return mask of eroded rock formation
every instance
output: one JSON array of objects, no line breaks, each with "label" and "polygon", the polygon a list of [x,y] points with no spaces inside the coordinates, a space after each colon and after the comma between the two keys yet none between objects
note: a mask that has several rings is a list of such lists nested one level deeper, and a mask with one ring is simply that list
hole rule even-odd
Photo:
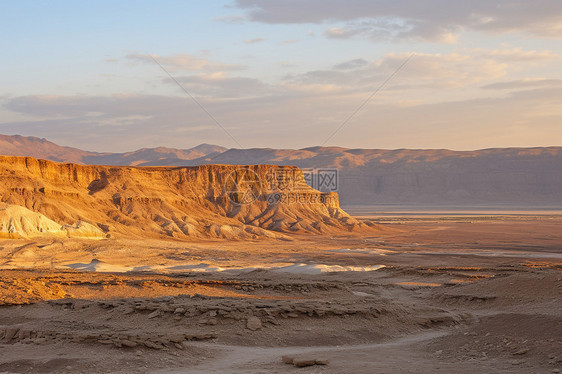
[{"label": "eroded rock formation", "polygon": [[358,230],[365,226],[340,209],[337,193],[321,193],[306,185],[302,172],[297,167],[285,166],[255,165],[251,166],[207,165],[192,167],[123,167],[64,164],[27,157],[0,156],[0,202],[24,207],[62,225],[75,225],[78,221],[95,225],[109,235],[148,236],[164,236],[180,238],[222,238],[283,237],[286,232],[323,233]]}]

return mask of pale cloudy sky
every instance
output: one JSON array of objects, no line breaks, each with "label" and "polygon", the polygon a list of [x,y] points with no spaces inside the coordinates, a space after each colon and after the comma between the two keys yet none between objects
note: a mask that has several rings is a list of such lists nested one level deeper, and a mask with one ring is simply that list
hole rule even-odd
[{"label": "pale cloudy sky", "polygon": [[[422,0],[246,0],[222,1],[150,1],[101,0],[90,2],[63,0],[51,1],[0,1],[0,48],[3,58],[0,67],[0,133],[42,136],[60,144],[101,151],[127,151],[142,147],[166,146],[188,148],[204,142],[232,147],[300,148],[325,144],[356,148],[445,148],[462,150],[494,147],[562,145],[562,0]],[[234,140],[149,57],[153,54],[166,70],[231,134]],[[327,140],[369,97],[373,96],[334,136]],[[392,78],[377,92],[386,79]]]}]

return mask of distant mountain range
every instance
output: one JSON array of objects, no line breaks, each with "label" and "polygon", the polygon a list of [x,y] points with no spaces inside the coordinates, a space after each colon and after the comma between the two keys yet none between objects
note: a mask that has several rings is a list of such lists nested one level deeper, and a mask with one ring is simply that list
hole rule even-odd
[{"label": "distant mountain range", "polygon": [[145,148],[125,153],[102,153],[86,151],[76,148],[60,146],[43,138],[31,137],[0,135],[0,155],[21,156],[27,156],[59,162],[67,162],[81,164],[104,165],[143,166],[170,165],[177,165],[184,161],[214,156],[224,152],[227,148],[208,144],[204,144],[188,149],[178,149],[161,147],[155,148]]},{"label": "distant mountain range", "polygon": [[156,148],[147,148],[125,153],[100,153],[59,146],[43,138],[0,135],[0,155],[29,156],[56,161],[83,164],[144,166],[190,166],[206,164],[257,164],[292,165],[308,169],[338,169],[337,187],[342,205],[384,205],[388,204],[421,205],[502,205],[547,207],[551,206],[562,207],[562,147],[516,148],[501,148],[470,151],[432,150],[408,150],[351,149],[336,147],[314,147],[296,150],[263,148],[245,149],[229,149],[215,145],[203,144],[190,149]]}]

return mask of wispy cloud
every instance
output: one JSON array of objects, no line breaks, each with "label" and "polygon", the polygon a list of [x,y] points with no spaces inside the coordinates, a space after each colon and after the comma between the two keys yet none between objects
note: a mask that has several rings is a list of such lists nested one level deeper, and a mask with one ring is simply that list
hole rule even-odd
[{"label": "wispy cloud", "polygon": [[[538,141],[562,143],[562,130],[559,125],[562,115],[562,80],[540,76],[542,64],[556,64],[560,56],[552,52],[518,48],[480,49],[456,49],[449,53],[416,53],[405,68],[353,120],[332,144],[374,147],[366,143],[368,139],[384,139],[384,143],[375,146],[398,147],[418,147],[443,146],[458,148],[510,145],[526,145],[520,142],[523,133],[510,127],[517,123],[520,130],[534,126],[532,137]],[[245,144],[256,146],[298,147],[311,145],[315,136],[335,128],[387,77],[402,63],[409,53],[389,53],[377,59],[354,58],[318,69],[287,75],[274,82],[266,82],[254,77],[237,76],[233,71],[212,70],[221,65],[203,59],[165,60],[184,67],[173,76],[185,87],[237,138],[248,138]],[[207,141],[234,146],[198,107],[177,92],[177,96],[163,95],[31,95],[0,98],[0,110],[7,114],[0,122],[0,131],[42,136],[88,148],[79,142],[93,139],[115,149],[120,148],[122,137],[128,137],[127,147],[162,144],[181,147],[180,141]],[[159,77],[151,83],[171,88],[171,80]],[[517,79],[518,74],[525,71],[535,72],[524,79]],[[147,62],[145,55],[139,62]]]},{"label": "wispy cloud", "polygon": [[[425,90],[434,93],[438,90],[455,90],[471,86],[479,87],[483,83],[497,80],[506,76],[511,72],[523,69],[562,58],[562,56],[546,51],[524,50],[520,48],[493,50],[479,49],[460,49],[448,54],[440,54],[416,53],[408,64],[407,68],[400,72],[399,79],[387,86],[386,91],[392,91],[403,92],[410,89]],[[323,93],[362,92],[368,91],[370,87],[383,80],[399,66],[409,54],[405,53],[390,53],[378,59],[370,62],[361,58],[342,62],[329,69],[315,70],[300,74],[287,76],[284,80],[285,87],[309,92],[316,89]]]},{"label": "wispy cloud", "polygon": [[[393,102],[375,100],[361,112],[332,143],[357,147],[411,148],[444,147],[463,149],[487,147],[562,143],[562,110],[559,104],[562,99],[562,90],[558,87],[522,87],[517,91],[505,96],[429,103],[412,103],[404,105],[405,96]],[[40,97],[28,96],[9,99],[5,107],[35,116],[25,121],[0,122],[0,129],[4,132],[48,137],[56,141],[90,149],[94,143],[105,145],[103,150],[122,150],[124,137],[128,148],[162,145],[181,147],[206,140],[229,146],[234,146],[198,108],[183,97],[121,95],[108,97],[73,96]],[[201,99],[202,103],[238,138],[244,138],[249,146],[293,147],[298,148],[312,145],[323,140],[322,134],[336,128],[365,95],[313,95],[305,99],[296,92],[263,97],[226,100]],[[61,116],[53,119],[52,114]]]},{"label": "wispy cloud", "polygon": [[[220,99],[223,98],[232,98],[253,97],[261,95],[267,95],[276,92],[270,86],[255,78],[239,77],[230,77],[221,72],[212,74],[202,74],[194,76],[180,76],[175,78],[191,92],[197,95]],[[176,83],[168,79],[167,78],[166,82],[174,84]]]},{"label": "wispy cloud", "polygon": [[340,63],[334,66],[334,69],[341,70],[348,70],[360,68],[365,66],[368,65],[368,61],[362,58],[358,58]]},{"label": "wispy cloud", "polygon": [[250,39],[244,41],[243,43],[246,44],[253,44],[263,42],[267,39],[259,37],[258,37]]},{"label": "wispy cloud", "polygon": [[348,27],[344,28],[338,27],[333,27],[326,30],[325,29],[324,35],[329,38],[340,39],[346,39],[362,33],[366,31],[368,29],[364,28],[352,28]]},{"label": "wispy cloud", "polygon": [[538,62],[545,60],[552,60],[561,59],[562,55],[546,50],[541,51],[533,50],[525,50],[521,48],[506,48],[502,49],[492,49],[494,50],[476,49],[471,50],[476,56],[484,58],[491,58],[508,62],[515,62],[515,63],[523,61]]},{"label": "wispy cloud", "polygon": [[[164,66],[171,71],[219,71],[240,70],[244,68],[243,66],[230,64],[225,64],[212,61],[189,54],[179,54],[167,56],[159,56],[155,54],[154,57]],[[125,58],[136,63],[154,64],[153,58],[149,55],[136,53],[126,55]]]},{"label": "wispy cloud", "polygon": [[498,90],[518,90],[532,88],[562,87],[562,79],[543,79],[537,78],[535,79],[527,79],[507,81],[499,82],[483,86],[481,87],[485,89]]}]

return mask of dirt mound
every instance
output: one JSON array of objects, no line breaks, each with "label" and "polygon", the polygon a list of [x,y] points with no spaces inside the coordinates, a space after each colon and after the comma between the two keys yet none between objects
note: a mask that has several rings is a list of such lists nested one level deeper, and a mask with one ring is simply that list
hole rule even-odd
[{"label": "dirt mound", "polygon": [[[224,238],[247,239],[262,237],[287,238],[279,232],[325,233],[360,230],[370,228],[351,217],[339,208],[337,193],[322,193],[308,186],[300,169],[288,166],[255,165],[251,166],[209,165],[194,167],[155,168],[92,166],[63,164],[26,157],[12,157],[0,156],[0,201],[25,207],[63,224],[72,225],[78,221],[82,222],[82,230],[93,231],[84,221],[93,223],[107,234],[134,236],[163,236],[179,238]],[[74,226],[68,230],[80,230]]]},{"label": "dirt mound", "polygon": [[50,236],[79,238],[83,237],[92,238],[104,238],[105,234],[97,227],[85,222],[79,221],[73,225],[62,225],[46,217],[42,214],[34,212],[21,206],[16,205],[2,204],[0,207],[0,238],[31,238],[41,236]]}]

